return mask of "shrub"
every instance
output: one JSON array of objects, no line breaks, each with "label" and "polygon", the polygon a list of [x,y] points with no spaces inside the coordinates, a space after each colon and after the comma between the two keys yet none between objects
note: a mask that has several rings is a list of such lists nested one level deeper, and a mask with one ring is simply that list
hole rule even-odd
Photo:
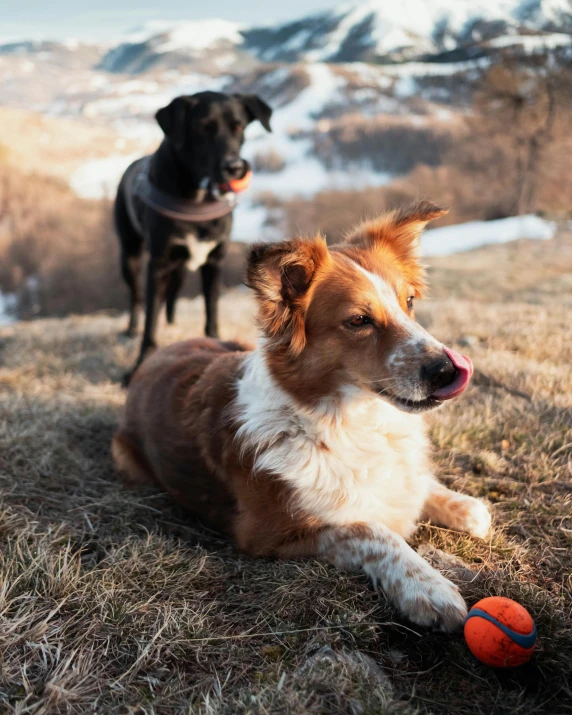
[{"label": "shrub", "polygon": [[385,116],[367,117],[359,115],[345,116],[329,123],[327,132],[315,132],[313,137],[314,141],[314,152],[328,168],[342,168],[349,163],[366,165],[377,171],[394,174],[405,174],[419,164],[435,166],[441,164],[454,139],[456,127],[450,123],[446,124],[428,121],[420,117],[415,117],[419,124],[415,123],[411,118],[405,119]]},{"label": "shrub", "polygon": [[28,317],[32,313],[43,315],[61,315],[71,312],[82,313],[104,308],[114,308],[125,305],[125,296],[118,279],[118,247],[113,232],[109,203],[83,200],[76,197],[64,183],[56,179],[32,175],[27,176],[6,165],[0,165],[0,213],[2,220],[0,227],[0,289],[4,292],[17,293],[19,300],[21,317]]},{"label": "shrub", "polygon": [[254,155],[252,164],[253,166],[253,170],[258,172],[277,173],[283,170],[286,164],[284,157],[277,151],[273,149],[270,149],[266,151],[259,151]]}]

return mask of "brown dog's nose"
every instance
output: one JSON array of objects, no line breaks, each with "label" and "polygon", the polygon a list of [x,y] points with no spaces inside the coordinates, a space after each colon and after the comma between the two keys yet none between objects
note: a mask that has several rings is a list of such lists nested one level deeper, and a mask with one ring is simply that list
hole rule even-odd
[{"label": "brown dog's nose", "polygon": [[420,374],[422,380],[428,384],[432,392],[448,385],[453,382],[458,372],[456,367],[447,355],[443,352],[443,356],[425,364],[421,367]]}]

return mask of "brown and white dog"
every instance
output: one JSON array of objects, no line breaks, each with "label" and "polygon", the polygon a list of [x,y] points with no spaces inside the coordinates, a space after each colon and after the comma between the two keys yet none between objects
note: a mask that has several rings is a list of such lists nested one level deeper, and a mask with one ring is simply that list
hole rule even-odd
[{"label": "brown and white dog", "polygon": [[242,550],[256,557],[319,557],[343,569],[362,569],[413,623],[449,631],[461,626],[468,611],[457,587],[429,565],[405,541],[421,518],[484,538],[490,529],[490,514],[482,502],[446,489],[432,474],[422,413],[463,392],[473,371],[470,361],[437,341],[413,319],[413,301],[423,293],[424,275],[418,260],[419,235],[428,222],[446,212],[426,201],[360,225],[342,244],[328,248],[322,236],[252,247],[247,268],[247,283],[256,294],[262,336],[256,348],[210,339],[193,340],[161,349],[138,369],[129,389],[124,422],[113,442],[114,463],[133,482],[157,483],[193,513],[231,536]]}]

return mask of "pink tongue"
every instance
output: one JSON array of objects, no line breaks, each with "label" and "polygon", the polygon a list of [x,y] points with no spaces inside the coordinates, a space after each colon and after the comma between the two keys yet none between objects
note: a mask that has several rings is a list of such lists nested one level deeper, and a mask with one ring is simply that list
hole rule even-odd
[{"label": "pink tongue", "polygon": [[453,363],[457,369],[458,373],[453,382],[446,386],[439,389],[432,394],[431,397],[440,400],[452,399],[462,393],[466,388],[473,373],[473,365],[470,359],[451,349],[444,346],[444,351]]}]

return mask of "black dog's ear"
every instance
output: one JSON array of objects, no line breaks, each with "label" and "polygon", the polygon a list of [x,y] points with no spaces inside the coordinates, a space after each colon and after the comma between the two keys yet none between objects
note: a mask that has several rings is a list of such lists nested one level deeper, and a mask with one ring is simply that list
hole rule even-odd
[{"label": "black dog's ear", "polygon": [[256,95],[238,95],[244,106],[249,117],[249,123],[255,120],[259,120],[266,131],[271,132],[270,119],[272,114],[272,110],[269,105],[264,102],[261,98]]},{"label": "black dog's ear", "polygon": [[158,110],[155,116],[156,120],[166,136],[176,141],[184,140],[184,128],[188,117],[187,110],[192,107],[192,98],[181,96],[172,100],[169,105]]}]

